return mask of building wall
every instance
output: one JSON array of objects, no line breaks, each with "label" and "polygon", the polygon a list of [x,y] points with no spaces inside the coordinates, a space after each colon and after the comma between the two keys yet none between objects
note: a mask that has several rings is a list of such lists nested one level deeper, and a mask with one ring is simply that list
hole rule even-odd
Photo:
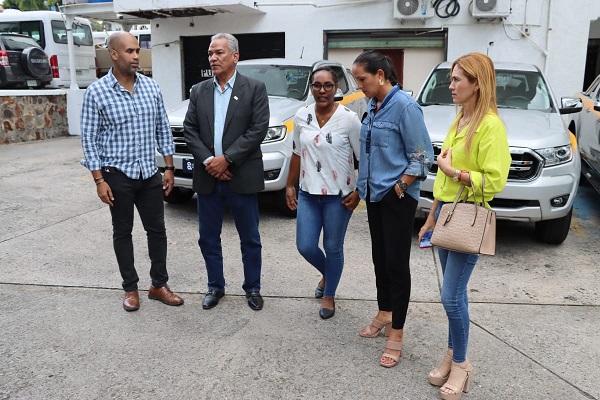
[{"label": "building wall", "polygon": [[1,122],[0,129],[0,144],[6,144],[11,143],[46,139],[69,135],[68,126],[66,94],[54,95],[47,93],[39,93],[13,90],[15,91],[0,91],[0,118]]},{"label": "building wall", "polygon": [[[526,62],[535,64],[546,73],[557,97],[570,95],[582,86],[588,39],[590,32],[590,22],[600,17],[600,0],[578,0],[576,8],[570,0],[511,0],[512,12],[505,22],[478,21],[472,17],[469,8],[471,0],[459,0],[461,7],[459,15],[447,19],[431,18],[423,22],[419,20],[403,21],[393,18],[393,0],[381,0],[367,3],[334,7],[315,7],[307,5],[295,5],[267,6],[257,6],[265,14],[223,14],[193,17],[193,27],[189,17],[158,19],[152,21],[154,77],[161,85],[167,106],[175,106],[184,98],[182,84],[182,55],[179,40],[180,36],[208,35],[219,32],[242,33],[255,32],[260,33],[285,32],[286,57],[314,59],[322,59],[324,52],[323,32],[354,29],[375,32],[382,30],[448,29],[448,59],[452,60],[465,53],[472,51],[487,53],[496,61]],[[418,58],[426,55],[417,51],[405,53],[405,78],[418,77],[410,83],[411,88],[419,88],[426,72]],[[338,54],[348,68],[350,52]],[[336,2],[324,0],[315,4],[327,5]],[[519,30],[529,32],[525,37]],[[207,49],[198,49],[201,53]],[[140,0],[141,9],[144,2]]]}]

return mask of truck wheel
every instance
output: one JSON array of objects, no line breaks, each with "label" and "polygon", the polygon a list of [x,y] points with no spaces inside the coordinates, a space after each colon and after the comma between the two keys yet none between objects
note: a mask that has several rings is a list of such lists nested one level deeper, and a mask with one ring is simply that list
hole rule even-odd
[{"label": "truck wheel", "polygon": [[168,196],[164,195],[164,201],[171,204],[178,204],[186,202],[190,200],[194,196],[194,191],[191,189],[179,187],[174,187],[171,192]]},{"label": "truck wheel", "polygon": [[535,222],[535,235],[536,239],[544,243],[553,244],[560,244],[565,240],[569,232],[573,209],[571,208],[568,214],[561,218]]}]

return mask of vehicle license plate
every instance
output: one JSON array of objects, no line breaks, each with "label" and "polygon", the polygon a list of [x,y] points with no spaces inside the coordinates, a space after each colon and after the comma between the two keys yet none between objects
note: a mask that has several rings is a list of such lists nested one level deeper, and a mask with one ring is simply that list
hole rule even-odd
[{"label": "vehicle license plate", "polygon": [[183,174],[186,175],[193,175],[194,165],[194,159],[183,159],[182,162],[182,166]]},{"label": "vehicle license plate", "polygon": [[36,80],[28,80],[26,81],[27,85],[28,86],[33,87],[37,86],[37,84]]}]

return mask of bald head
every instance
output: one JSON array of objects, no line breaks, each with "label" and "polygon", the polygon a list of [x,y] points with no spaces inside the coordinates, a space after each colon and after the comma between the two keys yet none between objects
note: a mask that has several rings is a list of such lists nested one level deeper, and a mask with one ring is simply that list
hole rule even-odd
[{"label": "bald head", "polygon": [[126,77],[130,78],[134,77],[139,65],[139,59],[140,47],[135,37],[131,34],[127,32],[116,32],[110,36],[107,44],[109,48],[109,53],[113,62],[113,73],[118,80],[121,77]]},{"label": "bald head", "polygon": [[135,40],[137,44],[137,39],[131,33],[123,31],[119,31],[114,33],[110,35],[107,41],[107,46],[109,49],[113,49],[117,50],[122,47],[124,43],[128,42],[130,43],[131,39]]}]

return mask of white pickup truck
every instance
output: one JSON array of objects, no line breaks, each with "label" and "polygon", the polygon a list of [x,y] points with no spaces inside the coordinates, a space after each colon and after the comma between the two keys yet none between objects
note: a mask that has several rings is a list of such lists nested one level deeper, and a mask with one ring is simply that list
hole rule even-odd
[{"label": "white pickup truck", "polygon": [[[530,222],[535,222],[535,236],[540,241],[553,244],[562,243],[568,235],[574,202],[579,184],[581,164],[575,136],[567,130],[560,114],[567,114],[581,111],[581,101],[574,98],[562,98],[559,106],[556,101],[546,79],[537,67],[529,64],[499,63],[495,64],[497,78],[497,96],[499,113],[506,126],[512,159],[507,185],[503,191],[496,196],[490,204],[499,219]],[[416,97],[423,110],[426,124],[437,156],[449,127],[457,112],[449,88],[451,63],[445,62],[435,67]],[[433,182],[438,168],[435,164],[421,188],[421,196],[418,207],[419,212],[428,212],[433,202]]]},{"label": "white pickup truck", "polygon": [[576,135],[582,160],[582,174],[599,193],[600,191],[600,74],[591,84],[586,91],[575,94],[583,103],[584,112],[573,114],[569,122],[569,129]]}]

